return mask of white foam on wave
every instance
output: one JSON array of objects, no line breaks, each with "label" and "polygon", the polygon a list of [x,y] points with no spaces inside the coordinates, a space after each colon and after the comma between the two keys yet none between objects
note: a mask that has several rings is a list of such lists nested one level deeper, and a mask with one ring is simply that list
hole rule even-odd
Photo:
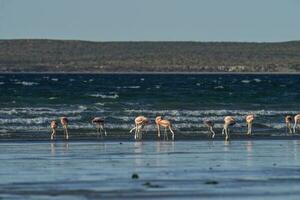
[{"label": "white foam on wave", "polygon": [[261,79],[256,78],[252,80],[256,81],[254,82],[261,82]]},{"label": "white foam on wave", "polygon": [[115,99],[119,98],[119,95],[116,93],[104,94],[98,93],[94,93],[96,94],[88,94],[88,96],[95,97],[100,98],[98,97],[105,99]]},{"label": "white foam on wave", "polygon": [[286,128],[286,124],[284,123],[267,123],[263,124],[264,126],[275,129],[281,129]]},{"label": "white foam on wave", "polygon": [[0,114],[14,115],[21,114],[40,115],[48,114],[53,115],[62,115],[79,114],[87,110],[87,107],[85,106],[80,106],[73,108],[64,108],[62,105],[61,108],[57,108],[41,107],[33,108],[35,107],[24,107],[18,108],[20,107],[10,108],[3,108],[0,110]]},{"label": "white foam on wave", "polygon": [[55,82],[59,81],[59,79],[57,78],[51,78],[51,80]]},{"label": "white foam on wave", "polygon": [[6,83],[4,82],[0,82],[0,85],[4,85]]},{"label": "white foam on wave", "polygon": [[37,85],[40,84],[35,82],[31,82],[21,81],[21,82],[19,81],[14,84],[17,84],[26,86],[30,86]]},{"label": "white foam on wave", "polygon": [[[60,118],[58,117],[37,117],[33,118],[14,118],[6,119],[0,118],[0,124],[23,124],[32,125],[41,124],[50,123],[51,121],[56,119],[57,120]],[[68,118],[70,121],[75,120],[80,120],[81,118],[81,116],[78,116],[74,117],[68,117]]]},{"label": "white foam on wave", "polygon": [[219,86],[214,87],[214,89],[224,89],[224,86],[221,85]]},{"label": "white foam on wave", "polygon": [[151,110],[141,109],[137,110],[129,109],[125,109],[125,112],[129,113],[146,114],[156,115],[155,114],[161,115],[180,116],[185,116],[183,115],[190,116],[224,116],[228,115],[245,116],[249,114],[259,115],[264,116],[271,116],[292,114],[296,114],[300,113],[300,111],[292,111],[280,110],[276,111],[272,110],[223,110],[225,109],[219,110],[213,110],[215,109],[209,110]]},{"label": "white foam on wave", "polygon": [[138,89],[142,86],[125,86],[121,88],[130,89]]},{"label": "white foam on wave", "polygon": [[58,99],[58,97],[50,97],[47,99],[52,100]]},{"label": "white foam on wave", "polygon": [[250,80],[243,80],[240,82],[247,84],[251,82]]},{"label": "white foam on wave", "polygon": [[98,102],[93,104],[96,104],[94,105],[104,106],[105,104],[106,103]]}]

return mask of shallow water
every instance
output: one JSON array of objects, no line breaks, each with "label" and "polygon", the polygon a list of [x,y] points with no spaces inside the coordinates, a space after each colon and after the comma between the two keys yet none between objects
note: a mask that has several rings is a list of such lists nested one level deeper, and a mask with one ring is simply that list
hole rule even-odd
[{"label": "shallow water", "polygon": [[127,131],[132,128],[134,118],[138,115],[145,115],[153,121],[146,127],[147,131],[155,131],[153,123],[155,116],[160,115],[171,120],[177,133],[207,133],[202,121],[207,119],[216,121],[216,128],[221,128],[224,116],[229,115],[236,117],[238,123],[233,127],[235,132],[245,132],[246,126],[244,120],[246,114],[253,113],[256,117],[254,129],[257,133],[270,132],[274,134],[281,134],[285,132],[284,116],[288,114],[294,115],[300,112],[299,105],[300,75],[245,75],[237,74],[233,75],[183,74],[82,74],[0,74],[0,137],[13,137],[17,135],[24,137],[43,135],[48,137],[50,121],[66,115],[70,121],[70,128],[72,132],[93,132],[93,127],[91,123],[91,117],[98,116],[106,118],[106,125],[110,132],[116,131],[121,132]]},{"label": "shallow water", "polygon": [[[209,141],[145,142],[59,142],[55,143],[41,142],[0,142],[0,199],[105,199],[110,198],[121,199],[144,199],[148,198],[175,199],[201,199],[299,199],[300,191],[300,140],[288,140],[280,141],[276,140],[226,141]],[[139,174],[139,179],[131,179],[133,173]]]}]

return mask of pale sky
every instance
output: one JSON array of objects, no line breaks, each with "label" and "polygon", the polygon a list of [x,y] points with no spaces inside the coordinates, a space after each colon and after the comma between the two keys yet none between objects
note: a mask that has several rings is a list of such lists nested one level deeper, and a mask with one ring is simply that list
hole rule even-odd
[{"label": "pale sky", "polygon": [[243,41],[270,42],[300,40],[300,0],[0,0],[0,39],[18,39],[23,38],[50,39],[68,39],[102,41]]}]

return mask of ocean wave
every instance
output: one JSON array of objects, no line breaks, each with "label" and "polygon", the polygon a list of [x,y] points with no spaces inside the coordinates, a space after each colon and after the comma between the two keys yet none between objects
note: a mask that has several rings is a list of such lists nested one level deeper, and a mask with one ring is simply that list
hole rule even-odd
[{"label": "ocean wave", "polygon": [[[0,132],[4,133],[11,132],[21,131],[26,132],[30,132],[32,131],[37,132],[46,131],[50,132],[50,128],[49,124],[51,119],[40,119],[25,119],[18,121],[23,123],[4,123],[0,120],[1,127]],[[177,123],[175,122],[171,124],[174,131],[207,131],[207,127],[202,123]],[[254,129],[253,127],[254,132],[261,133],[268,131],[276,130],[278,131],[285,132],[285,123],[267,123],[265,124],[254,124]],[[77,131],[84,130],[95,130],[95,126],[91,123],[87,121],[88,122],[82,123],[84,122],[78,122],[79,118],[78,117],[74,118],[70,118],[69,128],[71,133],[75,130]],[[134,123],[125,122],[115,123],[110,123],[105,123],[105,127],[108,132],[111,130],[121,130],[127,132],[134,127]],[[238,123],[229,128],[234,132],[246,132],[247,128],[245,124]],[[157,129],[155,123],[150,123],[144,127],[143,131],[151,131],[156,132]],[[214,127],[217,134],[219,133],[223,127],[223,123],[217,123]],[[59,123],[59,130],[61,130],[61,127]],[[162,126],[161,128],[162,132],[164,129]]]},{"label": "ocean wave", "polygon": [[[37,117],[33,118],[0,118],[0,124],[25,124],[29,125],[42,124],[50,123],[53,120],[59,120],[59,117]],[[68,117],[68,118],[70,121],[75,120],[79,120],[83,117],[79,116],[74,116],[76,117]]]},{"label": "ocean wave", "polygon": [[127,89],[138,89],[142,87],[140,86],[121,86],[123,87],[119,86],[118,85],[117,89],[122,89],[120,88]]},{"label": "ocean wave", "polygon": [[30,86],[37,85],[40,84],[35,82],[31,82],[21,81],[21,82],[19,81],[14,84],[17,84],[26,86]]},{"label": "ocean wave", "polygon": [[6,83],[4,82],[0,82],[0,85],[4,85]]},{"label": "ocean wave", "polygon": [[0,114],[14,115],[21,114],[40,115],[47,114],[58,115],[62,115],[79,114],[87,110],[87,107],[82,105],[77,107],[71,108],[64,108],[63,106],[60,108],[39,107],[36,108],[32,107],[13,108],[3,108],[0,110]]},{"label": "ocean wave", "polygon": [[50,97],[47,99],[52,100],[58,99],[58,97]]},{"label": "ocean wave", "polygon": [[55,82],[59,81],[59,79],[57,78],[51,78],[51,80]]},{"label": "ocean wave", "polygon": [[104,106],[105,104],[106,103],[98,102],[93,104],[96,104],[94,105]]},{"label": "ocean wave", "polygon": [[240,82],[247,84],[251,82],[250,80],[243,80]]},{"label": "ocean wave", "polygon": [[136,113],[164,115],[177,116],[187,115],[188,116],[204,116],[202,115],[211,116],[219,116],[234,115],[238,116],[242,115],[245,116],[249,114],[259,115],[264,116],[289,115],[287,114],[294,115],[300,113],[300,111],[279,110],[228,110],[223,110],[225,109],[219,110],[213,110],[215,109],[209,110],[146,110],[140,109],[136,110],[130,109],[125,109],[125,112],[130,113]]},{"label": "ocean wave", "polygon": [[224,89],[224,86],[221,85],[219,86],[214,87],[214,89]]},{"label": "ocean wave", "polygon": [[99,97],[105,99],[115,99],[119,98],[119,95],[116,93],[106,94],[97,93],[93,94],[89,94],[86,96],[89,96],[99,98]]},{"label": "ocean wave", "polygon": [[254,79],[253,80],[258,83],[259,82],[261,82],[261,79],[256,78]]}]

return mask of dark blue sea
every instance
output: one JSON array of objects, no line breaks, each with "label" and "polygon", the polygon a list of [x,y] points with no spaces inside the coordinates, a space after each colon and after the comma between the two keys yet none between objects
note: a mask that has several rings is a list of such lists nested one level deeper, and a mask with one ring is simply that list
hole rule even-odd
[{"label": "dark blue sea", "polygon": [[66,74],[0,74],[0,135],[8,137],[17,137],[44,136],[49,134],[49,124],[51,120],[59,119],[62,115],[68,117],[70,121],[70,131],[78,133],[93,134],[94,130],[91,121],[92,117],[98,116],[105,118],[108,132],[122,132],[127,134],[129,129],[133,127],[135,116],[144,115],[152,120],[145,131],[155,132],[154,119],[158,114],[171,121],[177,134],[184,133],[205,134],[206,130],[203,121],[208,119],[216,122],[216,129],[222,128],[224,116],[229,115],[236,117],[238,123],[232,128],[235,133],[246,132],[245,116],[252,113],[256,117],[254,127],[256,134],[270,133],[275,134],[285,134],[284,116],[288,114],[294,115],[300,112],[300,75],[263,75],[217,74],[213,75],[205,74]]}]

